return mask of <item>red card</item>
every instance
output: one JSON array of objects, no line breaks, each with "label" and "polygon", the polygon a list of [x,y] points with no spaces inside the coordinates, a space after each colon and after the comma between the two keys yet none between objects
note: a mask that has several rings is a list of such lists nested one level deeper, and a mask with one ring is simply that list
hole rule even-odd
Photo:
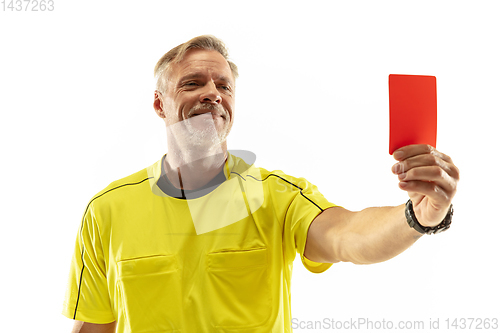
[{"label": "red card", "polygon": [[389,97],[390,119],[390,132],[389,153],[392,155],[395,150],[404,146],[414,144],[429,144],[436,148],[437,118],[436,76],[389,74]]}]

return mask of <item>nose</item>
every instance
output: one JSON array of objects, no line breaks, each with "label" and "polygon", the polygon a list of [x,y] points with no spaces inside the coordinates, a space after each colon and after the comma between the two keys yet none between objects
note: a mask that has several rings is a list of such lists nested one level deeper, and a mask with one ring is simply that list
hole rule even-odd
[{"label": "nose", "polygon": [[211,82],[207,83],[202,92],[200,95],[200,102],[202,103],[217,104],[221,104],[222,100],[222,99],[218,90],[214,82]]}]

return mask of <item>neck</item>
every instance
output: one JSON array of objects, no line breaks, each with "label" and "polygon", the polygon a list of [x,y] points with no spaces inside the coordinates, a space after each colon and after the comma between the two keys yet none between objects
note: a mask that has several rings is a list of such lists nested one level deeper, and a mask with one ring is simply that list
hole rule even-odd
[{"label": "neck", "polygon": [[205,147],[186,149],[180,150],[170,146],[165,161],[165,166],[166,174],[169,180],[175,187],[187,190],[195,190],[205,185],[217,175],[224,167],[227,156],[227,145],[225,141],[221,144],[210,147]]}]

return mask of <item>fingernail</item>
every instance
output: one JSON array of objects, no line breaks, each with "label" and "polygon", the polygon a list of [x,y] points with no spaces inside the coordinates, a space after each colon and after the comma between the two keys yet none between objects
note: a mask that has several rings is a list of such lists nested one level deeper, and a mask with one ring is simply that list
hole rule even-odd
[{"label": "fingernail", "polygon": [[396,174],[399,174],[404,172],[404,168],[402,163],[398,163],[396,164],[395,164],[393,168],[393,172]]},{"label": "fingernail", "polygon": [[395,159],[399,159],[403,157],[404,156],[404,152],[400,150],[397,150],[393,155]]},{"label": "fingernail", "polygon": [[405,179],[407,174],[406,173],[402,173],[398,175],[398,178],[401,180]]},{"label": "fingernail", "polygon": [[395,174],[398,174],[400,169],[399,163],[395,164],[392,168],[392,172]]},{"label": "fingernail", "polygon": [[400,182],[399,185],[404,188],[405,187],[409,184],[406,182]]}]

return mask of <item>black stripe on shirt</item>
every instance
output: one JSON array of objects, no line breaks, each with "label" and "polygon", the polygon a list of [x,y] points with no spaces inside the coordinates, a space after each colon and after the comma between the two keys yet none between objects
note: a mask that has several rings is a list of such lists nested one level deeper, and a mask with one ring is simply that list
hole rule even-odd
[{"label": "black stripe on shirt", "polygon": [[[295,184],[294,184],[278,175],[270,173],[266,178],[261,180],[256,178],[251,175],[246,175],[258,181],[263,181],[267,180],[270,176],[274,176],[284,181],[300,190],[300,194],[306,199],[316,206],[322,212],[325,210],[321,208],[321,207],[303,193],[303,189]],[[239,176],[244,180],[246,181],[246,179],[239,174],[235,172],[230,172]]]},{"label": "black stripe on shirt", "polygon": [[[103,193],[95,197],[91,200],[87,206],[83,215],[82,221],[82,225],[80,231],[80,233],[82,236],[85,217],[85,216],[92,202],[98,198],[112,191],[122,187],[132,185],[136,185],[140,184],[149,179],[153,178],[154,177],[149,177],[139,181],[140,182],[123,184],[114,188],[110,189]],[[75,307],[74,315],[73,319],[76,319],[76,315],[79,302],[79,299],[81,291],[81,284],[82,284],[84,268],[85,268],[83,257],[85,249],[84,243],[82,238],[82,252],[81,256],[82,264],[82,268],[80,276],[80,280],[78,290],[78,295]]]}]

